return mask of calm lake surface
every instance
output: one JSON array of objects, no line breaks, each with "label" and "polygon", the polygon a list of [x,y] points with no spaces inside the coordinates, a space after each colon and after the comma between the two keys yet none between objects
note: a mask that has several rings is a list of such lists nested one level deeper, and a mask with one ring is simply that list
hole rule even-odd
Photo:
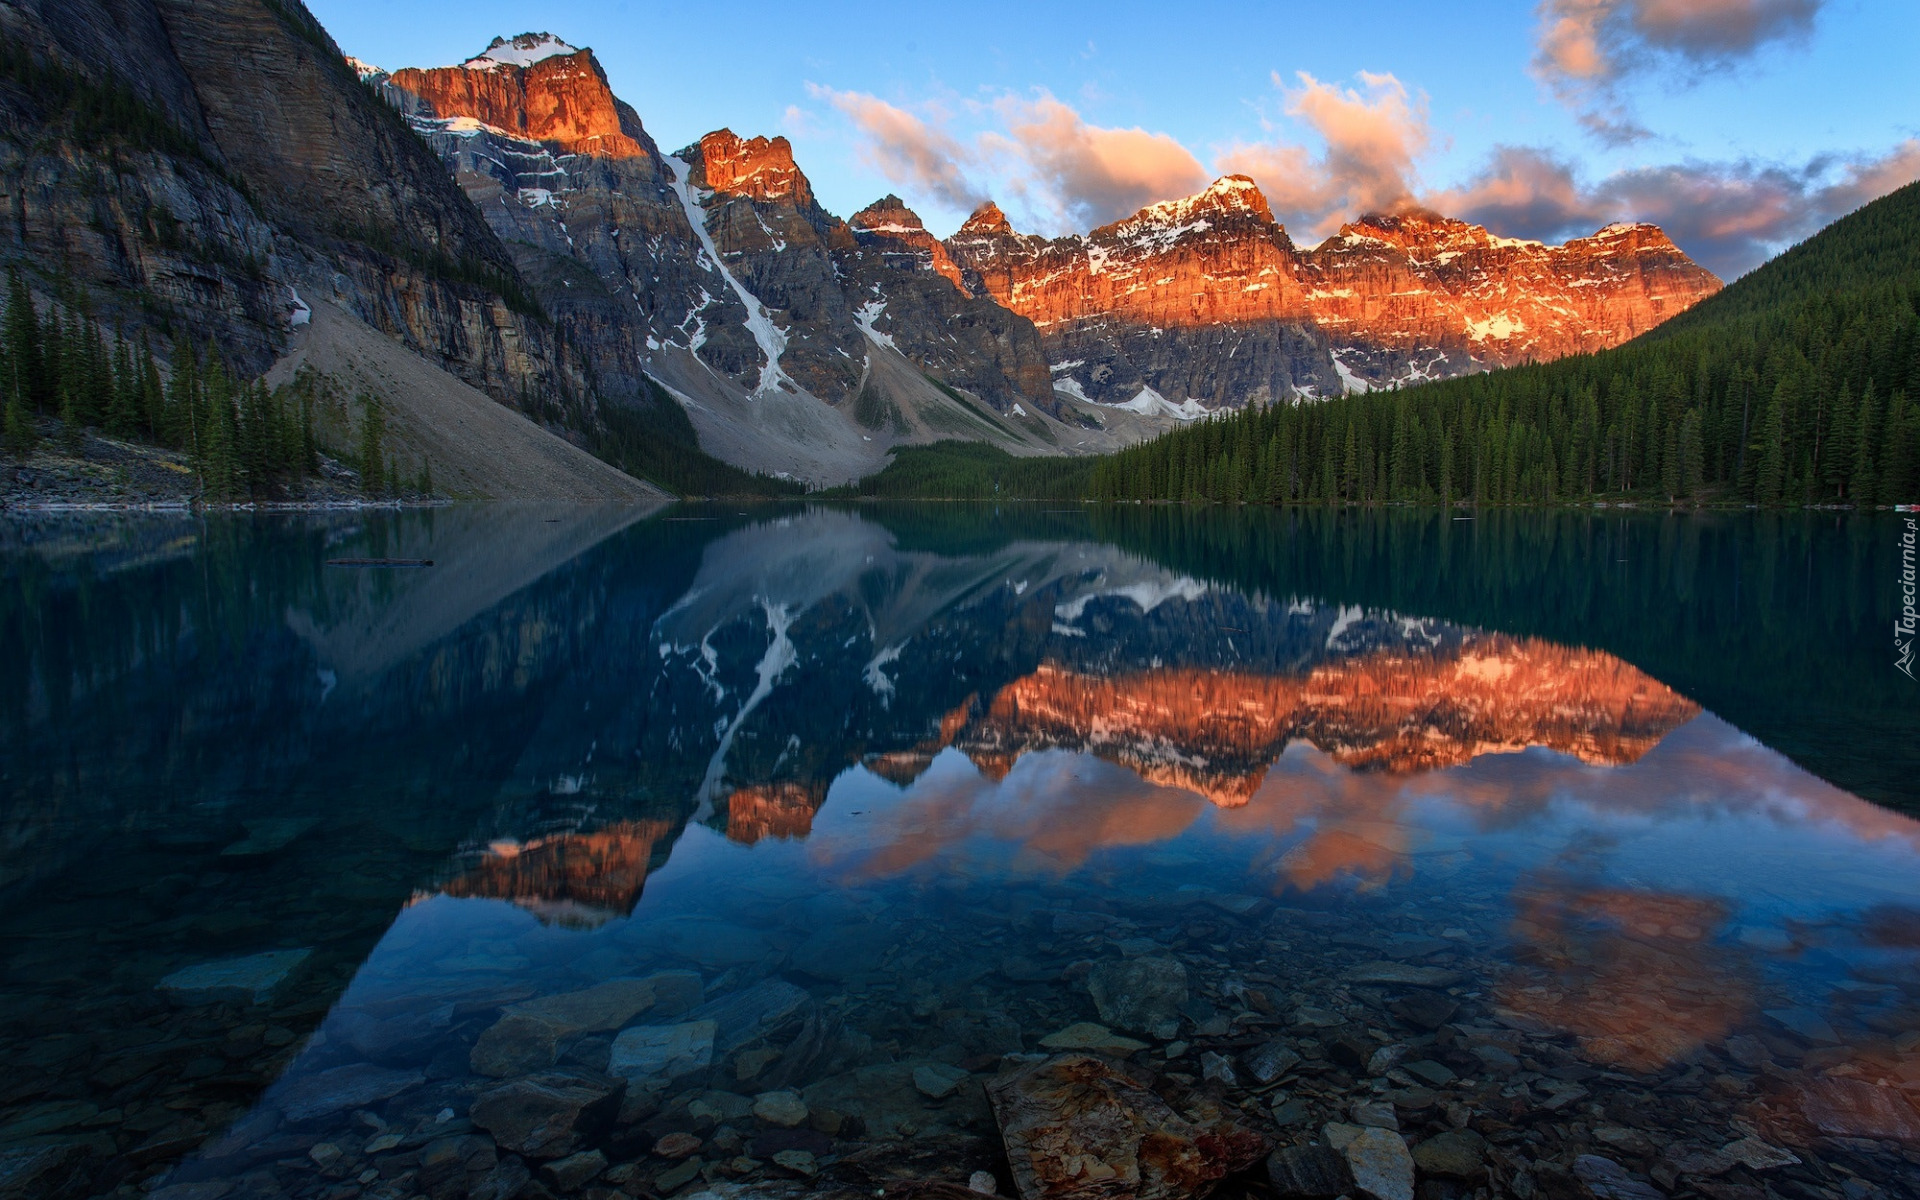
[{"label": "calm lake surface", "polygon": [[[0,528],[0,1197],[580,1197],[963,1196],[969,1184],[1007,1196],[1351,1195],[1403,1200],[1920,1197],[1920,698],[1895,663],[1899,517],[1353,514],[961,506],[681,508],[506,508],[256,517],[49,515]],[[1266,1150],[1316,1146],[1345,1176],[1318,1189],[1268,1175]],[[432,559],[417,569],[327,565],[342,558]],[[1115,1150],[1115,1112],[1148,1133]]]}]

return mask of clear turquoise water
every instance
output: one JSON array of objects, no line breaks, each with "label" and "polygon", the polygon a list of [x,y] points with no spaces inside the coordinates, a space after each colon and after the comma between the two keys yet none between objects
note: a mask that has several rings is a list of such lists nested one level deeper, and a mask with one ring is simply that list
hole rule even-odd
[{"label": "clear turquoise water", "polygon": [[[1282,1144],[1384,1099],[1410,1144],[1463,1124],[1489,1138],[1493,1194],[1536,1195],[1581,1154],[1603,1154],[1668,1193],[1727,1199],[1920,1194],[1920,837],[1914,685],[1892,666],[1893,518],[1356,515],[906,506],[891,508],[472,509],[268,518],[51,517],[6,528],[0,582],[0,1049],[16,1067],[0,1087],[0,1174],[34,1194],[369,1196],[854,1191],[988,1171],[1013,1188],[983,1083],[1075,1022],[1102,1023],[1133,1070],[1182,1111],[1209,1105]],[[655,976],[677,999],[567,1028],[532,1048],[495,1027],[518,1005]],[[499,1089],[559,1072],[608,1094],[573,1133],[533,1147],[487,1105]],[[1186,1005],[1128,1028],[1089,989],[1103,965],[1173,961],[1185,975]],[[1796,1154],[1788,1168],[1679,1171],[1684,1152],[1753,1136]],[[667,1030],[712,1043],[694,1069],[656,1070],[618,1048]],[[1304,1057],[1295,1072],[1261,1085],[1240,1057],[1278,1038]],[[757,1096],[794,1090],[810,1112],[793,1128],[753,1113]],[[365,556],[433,559],[406,571],[327,565]],[[258,995],[207,989],[215,982],[251,966]],[[1464,1198],[1472,1186],[1423,1177],[1427,1200]],[[691,1157],[655,1153],[670,1133],[701,1139]],[[914,1084],[920,1067],[954,1081],[938,1100]]]}]

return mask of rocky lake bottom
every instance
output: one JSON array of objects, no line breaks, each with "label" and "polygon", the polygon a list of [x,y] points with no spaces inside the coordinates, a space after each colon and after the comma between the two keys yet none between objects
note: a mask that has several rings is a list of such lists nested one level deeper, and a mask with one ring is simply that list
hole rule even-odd
[{"label": "rocky lake bottom", "polygon": [[[1277,1200],[1898,1200],[1920,1194],[1920,822],[1840,788],[1638,668],[1598,651],[1373,607],[1226,586],[1097,541],[1031,537],[925,546],[879,521],[816,510],[781,519],[631,525],[532,515],[505,555],[497,526],[463,531],[460,513],[320,516],[257,523],[226,552],[206,530],[105,524],[10,552],[11,576],[48,613],[85,591],[88,633],[43,618],[6,738],[9,848],[0,911],[0,1197],[366,1200],[885,1197],[1273,1197]],[[396,581],[286,565],[356,552],[432,556],[437,568]],[[241,553],[258,606],[196,611],[222,577],[219,553]]]}]

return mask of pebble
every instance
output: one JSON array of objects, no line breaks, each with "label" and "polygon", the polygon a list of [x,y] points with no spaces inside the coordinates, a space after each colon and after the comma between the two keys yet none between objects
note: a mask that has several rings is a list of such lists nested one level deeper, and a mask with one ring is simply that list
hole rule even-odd
[{"label": "pebble", "polygon": [[701,1138],[687,1132],[671,1132],[658,1139],[652,1148],[654,1154],[667,1159],[681,1159],[698,1151],[703,1143]]},{"label": "pebble", "polygon": [[819,1173],[815,1156],[806,1150],[781,1150],[772,1156],[772,1160],[776,1165],[800,1175],[810,1178]]},{"label": "pebble", "polygon": [[1328,1125],[1328,1142],[1345,1156],[1359,1193],[1375,1200],[1412,1200],[1414,1192],[1415,1164],[1405,1142],[1398,1133],[1386,1129]]},{"label": "pebble", "polygon": [[982,1170],[976,1170],[970,1175],[968,1185],[970,1191],[987,1196],[993,1196],[997,1194],[997,1181],[992,1173]]},{"label": "pebble", "polygon": [[799,1093],[790,1089],[759,1094],[754,1100],[752,1108],[753,1115],[764,1122],[785,1128],[792,1128],[807,1122],[810,1109]]}]

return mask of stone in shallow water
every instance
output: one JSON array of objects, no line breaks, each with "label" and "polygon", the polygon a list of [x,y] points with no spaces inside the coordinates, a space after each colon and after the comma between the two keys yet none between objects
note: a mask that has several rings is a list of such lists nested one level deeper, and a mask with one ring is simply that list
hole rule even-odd
[{"label": "stone in shallow water", "polygon": [[1456,1073],[1450,1068],[1438,1062],[1423,1059],[1404,1064],[1402,1069],[1412,1076],[1435,1087],[1442,1087],[1453,1082],[1457,1077]]},{"label": "stone in shallow water", "polygon": [[425,1079],[423,1072],[388,1069],[367,1064],[354,1064],[296,1077],[277,1088],[270,1097],[287,1119],[296,1123],[302,1123],[389,1098],[423,1083]]},{"label": "stone in shallow water", "polygon": [[1459,982],[1462,976],[1458,972],[1440,968],[1420,966],[1383,960],[1376,960],[1361,964],[1346,972],[1343,978],[1356,983],[1390,985],[1405,985],[1432,988],[1444,988]]},{"label": "stone in shallow water", "polygon": [[1216,1052],[1208,1051],[1201,1054],[1202,1078],[1208,1081],[1220,1083],[1229,1087],[1239,1086],[1230,1060]]},{"label": "stone in shallow water", "polygon": [[1328,1143],[1343,1154],[1354,1177],[1357,1194],[1376,1200],[1412,1200],[1416,1165],[1399,1133],[1384,1129],[1331,1123],[1324,1128]]},{"label": "stone in shallow water", "polygon": [[1833,1136],[1879,1138],[1911,1142],[1920,1140],[1920,1116],[1900,1091],[1842,1077],[1824,1077],[1810,1081],[1800,1092],[1802,1114],[1821,1132]]},{"label": "stone in shallow water", "polygon": [[808,1119],[810,1109],[797,1091],[783,1090],[761,1094],[755,1098],[752,1111],[756,1117],[771,1124],[785,1128],[797,1127]]},{"label": "stone in shallow water", "polygon": [[981,1195],[992,1196],[997,1194],[997,1182],[990,1172],[976,1170],[970,1176],[968,1186],[970,1190]]},{"label": "stone in shallow water", "polygon": [[1147,957],[1124,960],[1110,960],[1099,963],[1088,975],[1088,988],[1102,1021],[1111,1026],[1170,1039],[1177,1031],[1182,1007],[1188,1000],[1187,972],[1181,962],[1169,957]]},{"label": "stone in shallow water", "polygon": [[1269,1156],[1266,1164],[1269,1179],[1276,1194],[1284,1200],[1328,1200],[1348,1194],[1356,1187],[1347,1159],[1339,1152],[1323,1145],[1284,1146]]},{"label": "stone in shallow water", "polygon": [[1301,1056],[1286,1040],[1275,1039],[1262,1046],[1249,1050],[1241,1060],[1251,1076],[1260,1084],[1270,1083],[1284,1075],[1303,1060]]},{"label": "stone in shallow water", "polygon": [[697,973],[676,970],[642,978],[610,980],[583,990],[543,997],[508,1006],[499,1020],[479,1037],[471,1053],[470,1064],[475,1073],[495,1077],[509,1077],[553,1067],[566,1043],[588,1033],[617,1030],[641,1013],[657,1008],[670,1012],[684,1011],[699,999],[701,985]]},{"label": "stone in shallow water", "polygon": [[814,1154],[804,1150],[783,1150],[772,1155],[772,1161],[778,1166],[799,1175],[810,1178],[817,1174],[819,1169]]},{"label": "stone in shallow water", "polygon": [[1146,1048],[1147,1044],[1112,1032],[1107,1027],[1091,1022],[1080,1022],[1040,1039],[1039,1044],[1044,1048],[1063,1051],[1084,1050],[1121,1057]]},{"label": "stone in shallow water", "polygon": [[269,1002],[275,993],[311,955],[311,949],[302,948],[267,952],[241,957],[217,960],[181,969],[163,978],[158,985],[159,990],[178,1003],[190,1005],[221,1003],[260,1004]]},{"label": "stone in shallow water", "polygon": [[595,1149],[578,1153],[546,1164],[542,1169],[542,1175],[563,1193],[577,1190],[604,1172],[609,1162],[602,1151]]},{"label": "stone in shallow water", "polygon": [[1394,1014],[1421,1028],[1436,1030],[1450,1021],[1458,1010],[1458,1003],[1443,993],[1423,989],[1410,992],[1391,1006]]},{"label": "stone in shallow water", "polygon": [[1752,1137],[1747,1137],[1735,1141],[1724,1147],[1722,1152],[1738,1162],[1755,1171],[1766,1171],[1797,1164],[1801,1161],[1799,1157],[1788,1151]]},{"label": "stone in shallow water", "polygon": [[1393,1104],[1379,1101],[1362,1101],[1352,1104],[1351,1113],[1355,1124],[1367,1127],[1397,1131],[1399,1127],[1397,1115]]},{"label": "stone in shallow water", "polygon": [[91,1153],[85,1143],[73,1142],[46,1143],[0,1147],[0,1196],[21,1199],[61,1195],[82,1187],[89,1172]]},{"label": "stone in shallow water", "polygon": [[658,1139],[653,1147],[653,1153],[663,1158],[674,1159],[684,1158],[700,1149],[703,1143],[699,1137],[685,1132],[671,1132]]},{"label": "stone in shallow water", "polygon": [[1221,1178],[1258,1160],[1268,1147],[1260,1135],[1228,1123],[1198,1127],[1179,1116],[1153,1091],[1089,1055],[1062,1055],[997,1077],[987,1086],[1015,1181],[1023,1200],[1062,1200],[1069,1197],[1133,1197],[1139,1200],[1171,1200],[1205,1196]]},{"label": "stone in shallow water", "polygon": [[1461,1129],[1449,1131],[1427,1139],[1413,1148],[1412,1154],[1415,1164],[1423,1174],[1476,1183],[1484,1181],[1487,1173],[1485,1163],[1488,1146],[1486,1140],[1479,1134],[1470,1130]]},{"label": "stone in shallow water", "polygon": [[1808,1041],[1830,1045],[1839,1044],[1840,1039],[1828,1021],[1817,1012],[1804,1008],[1765,1010],[1765,1015],[1784,1028]]},{"label": "stone in shallow water", "polygon": [[914,1068],[912,1077],[916,1088],[924,1095],[933,1100],[943,1100],[953,1095],[970,1074],[962,1068],[933,1063]]},{"label": "stone in shallow water", "polygon": [[717,1025],[713,1020],[698,1020],[672,1025],[643,1025],[624,1030],[613,1042],[607,1073],[628,1080],[636,1087],[658,1086],[705,1069],[712,1064]]},{"label": "stone in shallow water", "polygon": [[805,1088],[803,1095],[813,1114],[831,1113],[859,1118],[869,1140],[936,1136],[983,1123],[989,1117],[983,1089],[973,1078],[964,1079],[953,1096],[941,1102],[930,1101],[917,1087],[913,1076],[920,1067],[934,1065],[925,1059],[876,1064],[824,1079]]},{"label": "stone in shallow water", "polygon": [[1664,1200],[1664,1194],[1648,1182],[1633,1175],[1618,1163],[1604,1157],[1590,1154],[1577,1156],[1574,1163],[1574,1174],[1598,1200]]},{"label": "stone in shallow water", "polygon": [[806,990],[780,979],[766,979],[747,988],[713,999],[691,1011],[688,1016],[695,1021],[711,1021],[716,1025],[715,1048],[722,1057],[766,1033],[797,1014],[812,1001]]},{"label": "stone in shallow water", "polygon": [[473,1102],[469,1115],[474,1125],[490,1133],[502,1149],[535,1158],[560,1159],[579,1151],[590,1137],[611,1123],[618,1110],[621,1087],[616,1081],[557,1072],[517,1079],[481,1094]]}]

